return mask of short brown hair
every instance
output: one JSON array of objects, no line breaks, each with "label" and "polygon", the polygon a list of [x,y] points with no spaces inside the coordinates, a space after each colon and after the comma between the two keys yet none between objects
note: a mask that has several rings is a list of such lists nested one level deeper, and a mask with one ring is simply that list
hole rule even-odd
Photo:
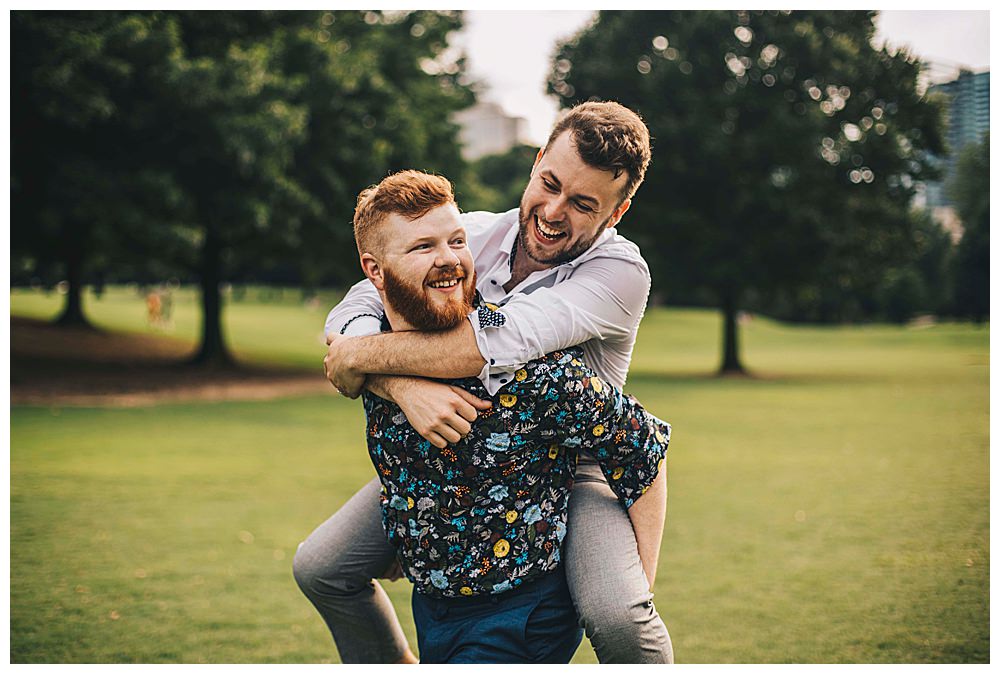
[{"label": "short brown hair", "polygon": [[613,101],[586,102],[573,107],[554,127],[545,146],[546,151],[563,132],[569,131],[577,151],[585,163],[598,169],[613,171],[615,179],[625,170],[628,177],[622,193],[622,201],[632,197],[644,178],[651,156],[650,137],[648,129],[637,113]]},{"label": "short brown hair", "polygon": [[434,208],[455,202],[452,184],[444,177],[413,170],[406,170],[388,176],[378,184],[365,189],[359,194],[353,220],[354,232],[359,253],[381,251],[385,244],[380,226],[388,215],[397,214],[413,219],[421,217]]}]

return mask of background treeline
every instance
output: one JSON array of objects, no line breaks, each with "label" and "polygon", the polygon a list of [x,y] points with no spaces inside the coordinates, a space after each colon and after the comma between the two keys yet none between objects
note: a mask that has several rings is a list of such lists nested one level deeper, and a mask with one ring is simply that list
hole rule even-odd
[{"label": "background treeline", "polygon": [[[413,11],[169,12],[15,12],[11,12],[12,284],[69,282],[63,323],[85,323],[80,291],[84,284],[176,279],[200,285],[204,327],[198,361],[229,361],[222,331],[220,283],[269,283],[301,286],[307,294],[319,287],[348,285],[359,278],[350,222],[357,192],[395,170],[418,167],[453,179],[463,209],[507,210],[517,205],[537,148],[522,147],[468,164],[462,160],[451,114],[473,103],[478,89],[448,37],[462,26],[462,12]],[[943,102],[917,90],[921,63],[909,54],[872,48],[875,12],[848,11],[603,11],[590,26],[557,46],[547,87],[564,108],[586,99],[614,99],[640,112],[654,136],[654,160],[622,230],[641,245],[654,275],[654,302],[719,307],[725,318],[722,370],[739,370],[738,312],[759,311],[788,321],[905,321],[922,312],[984,320],[988,315],[988,138],[963,154],[959,179],[950,187],[966,232],[957,243],[912,203],[919,183],[938,177],[935,158],[948,151],[942,139]]]}]

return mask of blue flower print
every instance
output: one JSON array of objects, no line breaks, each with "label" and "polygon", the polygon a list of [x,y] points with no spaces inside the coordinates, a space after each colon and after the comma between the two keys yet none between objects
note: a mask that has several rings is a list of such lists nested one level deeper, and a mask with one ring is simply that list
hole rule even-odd
[{"label": "blue flower print", "polygon": [[508,590],[512,588],[509,580],[505,580],[501,582],[494,585],[492,589],[492,594],[499,594]]},{"label": "blue flower print", "polygon": [[562,542],[566,534],[566,523],[560,520],[555,523],[555,534],[559,542]]},{"label": "blue flower print", "polygon": [[508,490],[506,486],[502,485],[494,485],[489,491],[487,495],[495,501],[499,502],[508,496]]},{"label": "blue flower print", "polygon": [[525,510],[523,518],[526,524],[532,524],[542,519],[541,509],[538,505],[532,504]]},{"label": "blue flower print", "polygon": [[398,495],[394,495],[390,501],[390,507],[399,510],[408,510],[408,503],[406,499],[401,496],[397,494]]},{"label": "blue flower print", "polygon": [[449,583],[444,574],[444,572],[438,569],[430,570],[430,575],[431,583],[437,588],[442,590],[447,588]]},{"label": "blue flower print", "polygon": [[510,445],[510,437],[509,433],[492,433],[486,441],[486,446],[490,451],[497,452],[502,452],[507,450]]}]

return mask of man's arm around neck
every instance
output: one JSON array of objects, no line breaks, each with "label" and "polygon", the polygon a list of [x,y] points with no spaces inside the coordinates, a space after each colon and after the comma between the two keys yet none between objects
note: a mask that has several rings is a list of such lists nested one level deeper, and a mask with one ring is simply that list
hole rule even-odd
[{"label": "man's arm around neck", "polygon": [[340,366],[355,374],[381,374],[410,375],[437,378],[457,378],[478,376],[486,364],[478,348],[474,332],[468,321],[464,321],[457,327],[449,330],[436,332],[396,332],[334,341],[330,347],[329,360],[339,362]]}]

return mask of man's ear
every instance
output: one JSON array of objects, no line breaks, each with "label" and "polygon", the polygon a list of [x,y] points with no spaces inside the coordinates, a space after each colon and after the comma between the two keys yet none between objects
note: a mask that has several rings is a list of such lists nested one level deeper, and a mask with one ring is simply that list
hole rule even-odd
[{"label": "man's ear", "polygon": [[539,149],[536,155],[532,168],[532,174],[535,168],[538,164],[542,158],[544,153],[544,147]]},{"label": "man's ear", "polygon": [[631,199],[626,199],[617,207],[610,217],[607,226],[608,228],[616,226],[625,213],[629,208],[631,204]]},{"label": "man's ear", "polygon": [[379,291],[384,291],[384,282],[383,269],[379,260],[369,253],[363,253],[360,258],[362,269],[365,275]]}]

